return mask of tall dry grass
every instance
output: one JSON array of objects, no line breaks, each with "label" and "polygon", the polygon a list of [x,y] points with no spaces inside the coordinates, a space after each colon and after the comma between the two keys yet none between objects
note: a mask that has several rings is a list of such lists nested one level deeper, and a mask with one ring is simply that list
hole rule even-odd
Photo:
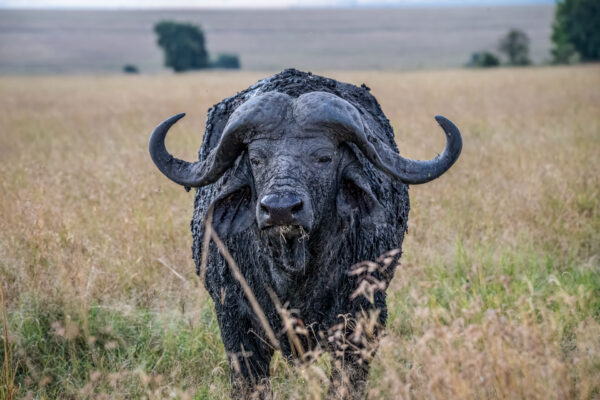
[{"label": "tall dry grass", "polygon": [[[412,208],[402,261],[388,292],[390,311],[387,333],[376,356],[369,383],[369,398],[445,399],[450,398],[530,399],[597,398],[600,394],[600,111],[600,70],[597,65],[584,67],[395,73],[391,72],[324,72],[329,76],[370,87],[393,125],[402,154],[412,158],[430,158],[443,148],[443,136],[432,115],[443,114],[462,128],[465,146],[460,160],[447,175],[429,184],[410,188]],[[208,73],[177,76],[1,78],[0,85],[0,270],[8,311],[8,342],[20,397],[123,398],[139,397],[226,398],[228,391],[227,365],[210,302],[193,270],[189,224],[192,212],[192,196],[163,178],[147,156],[148,134],[161,119],[184,110],[188,115],[168,138],[169,149],[184,159],[195,158],[208,107],[265,76],[258,73]],[[325,379],[330,367],[326,355],[313,365],[294,368],[276,356],[271,384],[277,398],[320,398],[326,391]]]}]

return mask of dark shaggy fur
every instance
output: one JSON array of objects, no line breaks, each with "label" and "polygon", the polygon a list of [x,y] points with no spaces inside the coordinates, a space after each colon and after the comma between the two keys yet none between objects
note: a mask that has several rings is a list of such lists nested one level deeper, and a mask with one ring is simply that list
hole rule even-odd
[{"label": "dark shaggy fur", "polygon": [[[291,358],[297,355],[282,330],[282,321],[269,292],[276,294],[281,302],[308,328],[308,334],[300,336],[305,351],[320,345],[325,349],[334,350],[333,355],[347,367],[349,383],[355,387],[349,393],[360,396],[368,371],[368,359],[359,356],[356,351],[339,351],[339,340],[331,340],[333,328],[345,322],[342,332],[346,338],[352,336],[354,324],[347,322],[358,317],[362,311],[379,310],[378,319],[380,326],[385,326],[387,313],[385,290],[376,291],[372,302],[363,296],[351,297],[359,285],[360,275],[349,274],[353,265],[366,260],[375,260],[390,249],[400,249],[407,226],[409,207],[408,186],[393,180],[372,165],[354,146],[350,145],[360,163],[369,186],[382,207],[384,215],[379,224],[364,224],[359,211],[350,215],[335,215],[309,236],[307,244],[310,256],[305,274],[283,289],[273,276],[273,264],[276,258],[261,239],[259,230],[255,223],[245,231],[223,239],[262,308],[274,332],[278,334],[282,353]],[[232,368],[235,391],[241,396],[269,375],[269,363],[274,352],[242,289],[214,244],[210,244],[205,274],[205,285],[214,302],[223,340]],[[343,98],[357,108],[373,133],[390,147],[397,150],[392,129],[376,100],[365,85],[360,87],[291,69],[260,81],[246,90],[222,101],[209,110],[205,134],[199,156],[202,161],[218,142],[228,118],[237,107],[253,96],[271,91],[284,93],[296,98],[302,94],[315,91],[329,92]],[[191,227],[193,235],[193,256],[200,274],[205,220],[209,207],[221,194],[222,189],[236,180],[252,179],[246,153],[242,153],[232,168],[216,183],[199,189],[195,197],[195,209]],[[393,276],[396,260],[401,255],[398,251],[388,268],[372,272],[372,277],[387,285]],[[235,208],[240,203],[252,201],[250,190],[234,198],[228,198],[226,206]]]}]

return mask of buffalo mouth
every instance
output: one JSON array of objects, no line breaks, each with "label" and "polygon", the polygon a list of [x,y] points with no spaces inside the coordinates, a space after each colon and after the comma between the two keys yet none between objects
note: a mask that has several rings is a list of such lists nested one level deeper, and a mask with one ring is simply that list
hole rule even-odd
[{"label": "buffalo mouth", "polygon": [[270,226],[263,229],[263,233],[268,245],[272,252],[277,267],[288,272],[296,273],[304,271],[308,260],[308,247],[307,243],[309,237],[307,232],[301,225],[281,225],[277,226]]},{"label": "buffalo mouth", "polygon": [[270,237],[275,238],[279,238],[286,241],[302,238],[307,238],[308,234],[304,228],[300,225],[277,225],[275,226],[269,226],[263,229],[263,232]]}]

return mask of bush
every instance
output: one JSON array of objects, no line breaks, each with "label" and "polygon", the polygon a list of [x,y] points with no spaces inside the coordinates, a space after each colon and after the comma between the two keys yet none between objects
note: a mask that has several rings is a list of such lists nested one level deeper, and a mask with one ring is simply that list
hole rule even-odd
[{"label": "bush", "polygon": [[161,21],[154,26],[154,31],[158,36],[158,45],[163,49],[165,56],[165,66],[173,68],[174,72],[179,72],[196,69],[209,68],[208,53],[205,48],[205,44],[204,35],[200,27],[192,24],[169,21]]},{"label": "bush", "polygon": [[467,65],[468,67],[483,68],[495,67],[499,66],[500,62],[497,56],[490,52],[486,51],[476,52],[471,54],[471,59]]},{"label": "bush", "polygon": [[213,68],[236,69],[240,69],[240,64],[239,57],[234,54],[220,54],[216,60],[211,63]]},{"label": "bush", "polygon": [[526,33],[516,29],[512,29],[500,40],[499,47],[499,51],[503,53],[507,56],[509,65],[518,66],[523,66],[531,64],[529,57],[529,48],[530,40]]},{"label": "bush", "polygon": [[556,42],[554,47],[551,51],[552,55],[552,64],[574,64],[579,63],[581,58],[580,55],[572,44],[568,42],[564,41]]},{"label": "bush", "polygon": [[558,2],[555,11],[555,19],[553,24],[552,41],[555,43],[552,52],[554,63],[571,63],[577,61],[579,57],[582,61],[595,61],[600,60],[600,1],[596,0],[563,0]]},{"label": "bush", "polygon": [[139,72],[139,68],[138,70],[137,66],[131,64],[127,64],[123,66],[122,70],[124,73],[131,74],[138,74]]}]

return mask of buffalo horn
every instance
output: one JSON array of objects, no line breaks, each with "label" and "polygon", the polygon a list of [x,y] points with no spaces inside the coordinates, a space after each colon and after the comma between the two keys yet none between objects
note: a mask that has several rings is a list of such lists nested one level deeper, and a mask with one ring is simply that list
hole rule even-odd
[{"label": "buffalo horn", "polygon": [[[223,156],[223,152],[212,151],[205,160],[192,163],[175,158],[168,152],[165,146],[164,141],[170,127],[185,115],[185,112],[171,117],[164,121],[156,127],[151,136],[149,143],[149,152],[154,163],[163,174],[173,181],[185,187],[200,187],[211,183],[217,180],[221,175],[231,164]],[[235,147],[235,138],[231,138],[224,143],[226,147]],[[222,157],[217,157],[218,153]]]},{"label": "buffalo horn", "polygon": [[301,124],[307,126],[314,125],[328,127],[340,140],[354,143],[375,166],[391,176],[407,184],[421,184],[436,179],[449,169],[456,161],[461,153],[462,145],[461,135],[457,127],[449,120],[441,116],[435,116],[436,120],[446,134],[446,146],[441,154],[431,160],[413,160],[402,157],[391,148],[379,140],[374,133],[368,131],[368,126],[363,123],[363,119],[358,111],[353,105],[337,96],[324,92],[313,92],[300,96],[296,104],[294,112],[297,121]]},{"label": "buffalo horn", "polygon": [[174,115],[157,126],[151,135],[149,143],[149,152],[154,163],[163,174],[173,181],[187,188],[192,187],[201,187],[217,181],[226,170],[231,167],[248,142],[251,135],[260,130],[268,130],[278,126],[285,117],[285,113],[291,102],[291,98],[283,94],[274,92],[252,98],[240,106],[233,112],[224,129],[219,142],[204,160],[191,163],[173,157],[167,150],[164,142],[169,129],[186,114],[184,113]]}]

